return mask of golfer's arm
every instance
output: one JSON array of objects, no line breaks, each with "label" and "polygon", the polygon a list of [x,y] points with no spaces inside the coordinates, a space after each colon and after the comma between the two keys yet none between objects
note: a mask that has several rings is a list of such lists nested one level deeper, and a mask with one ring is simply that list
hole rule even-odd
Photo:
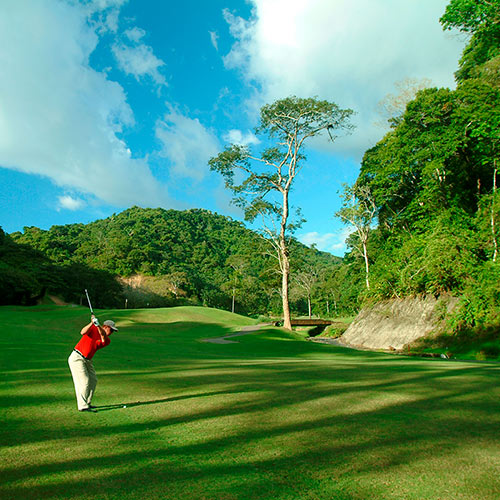
[{"label": "golfer's arm", "polygon": [[83,335],[87,334],[90,329],[92,326],[92,322],[89,323],[89,324],[83,327],[81,331],[81,335]]},{"label": "golfer's arm", "polygon": [[104,344],[106,337],[106,335],[102,327],[99,325],[97,328],[101,337],[101,340]]}]

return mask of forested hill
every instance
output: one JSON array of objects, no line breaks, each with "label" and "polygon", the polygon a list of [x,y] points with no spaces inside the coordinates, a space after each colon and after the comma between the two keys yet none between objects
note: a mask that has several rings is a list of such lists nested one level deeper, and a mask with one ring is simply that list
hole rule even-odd
[{"label": "forested hill", "polygon": [[[38,251],[61,269],[77,265],[83,270],[97,270],[122,279],[123,290],[111,286],[114,294],[105,294],[97,282],[84,285],[104,305],[120,305],[127,298],[131,307],[166,305],[187,301],[229,309],[234,298],[236,311],[249,313],[268,312],[275,302],[278,308],[280,283],[276,259],[268,242],[241,223],[205,210],[197,209],[182,211],[133,207],[113,216],[87,224],[74,224],[52,227],[49,231],[27,226],[24,233],[12,233],[10,245],[20,244]],[[307,247],[294,240],[292,247],[295,270],[312,269],[316,280],[329,275],[341,262],[340,258]],[[63,294],[67,300],[78,301],[83,289],[82,280],[78,280],[78,289],[67,284],[65,290],[52,290]],[[297,290],[295,307],[300,309],[304,300],[301,293]],[[48,286],[49,290],[54,288],[54,283],[38,283]],[[101,280],[108,282],[101,274]]]}]

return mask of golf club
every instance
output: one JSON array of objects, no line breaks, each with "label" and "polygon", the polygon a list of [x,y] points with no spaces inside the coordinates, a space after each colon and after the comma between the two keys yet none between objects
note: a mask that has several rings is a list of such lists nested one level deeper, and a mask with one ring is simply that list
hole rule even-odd
[{"label": "golf club", "polygon": [[88,293],[87,289],[85,289],[85,291],[88,302],[91,314],[94,315],[94,314],[91,303]]}]

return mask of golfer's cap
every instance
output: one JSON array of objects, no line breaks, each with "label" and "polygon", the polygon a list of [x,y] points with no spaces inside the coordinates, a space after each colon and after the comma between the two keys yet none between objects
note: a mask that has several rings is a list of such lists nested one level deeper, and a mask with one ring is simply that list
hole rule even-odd
[{"label": "golfer's cap", "polygon": [[110,320],[105,320],[107,321],[104,321],[103,325],[111,327],[112,330],[117,331],[118,331],[118,328],[116,326],[114,321]]}]

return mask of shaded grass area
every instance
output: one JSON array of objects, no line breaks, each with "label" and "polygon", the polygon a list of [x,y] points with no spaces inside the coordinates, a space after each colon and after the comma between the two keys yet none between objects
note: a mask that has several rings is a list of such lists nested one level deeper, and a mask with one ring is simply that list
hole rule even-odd
[{"label": "shaded grass area", "polygon": [[342,336],[348,328],[351,322],[341,321],[336,320],[333,324],[329,326],[321,333],[320,337],[331,338],[338,338]]},{"label": "shaded grass area", "polygon": [[115,319],[121,328],[108,347],[94,357],[99,381],[94,403],[100,407],[97,414],[77,413],[72,383],[66,360],[78,338],[80,328],[88,321],[88,311],[82,308],[42,306],[35,308],[0,307],[3,330],[0,348],[1,473],[0,498],[5,499],[133,499],[137,498],[194,499],[497,499],[499,492],[500,364],[395,357],[379,353],[361,352],[305,342],[301,336],[275,328],[266,328],[257,334],[238,337],[238,344],[205,344],[199,339],[229,335],[252,320],[220,311],[187,307],[162,310],[101,311],[100,320]]},{"label": "shaded grass area", "polygon": [[485,328],[469,329],[462,329],[457,332],[451,334],[445,333],[427,336],[413,342],[410,347],[412,352],[417,353],[443,353],[452,358],[458,359],[489,360],[500,361],[500,335],[499,327],[489,327]]}]

